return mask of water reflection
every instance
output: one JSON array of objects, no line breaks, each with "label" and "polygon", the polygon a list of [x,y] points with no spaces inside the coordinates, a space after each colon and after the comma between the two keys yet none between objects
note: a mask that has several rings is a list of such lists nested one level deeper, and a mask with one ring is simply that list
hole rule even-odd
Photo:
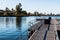
[{"label": "water reflection", "polygon": [[8,27],[9,22],[9,18],[7,16],[6,21],[6,27]]},{"label": "water reflection", "polygon": [[[4,40],[21,40],[19,39],[23,40],[27,40],[28,36],[28,31],[27,31],[29,27],[28,23],[30,22],[28,21],[32,21],[34,19],[35,22],[35,18],[33,17],[0,17],[0,38],[3,38],[1,39],[0,39],[1,40],[4,38],[6,39]],[[7,39],[7,38],[8,38],[9,39]]]},{"label": "water reflection", "polygon": [[16,28],[21,29],[22,17],[16,17]]}]

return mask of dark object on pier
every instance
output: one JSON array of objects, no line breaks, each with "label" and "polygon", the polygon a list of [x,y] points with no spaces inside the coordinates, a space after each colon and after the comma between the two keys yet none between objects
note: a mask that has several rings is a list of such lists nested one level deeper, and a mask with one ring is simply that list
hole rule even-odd
[{"label": "dark object on pier", "polygon": [[50,24],[51,18],[50,16],[49,19],[46,19],[44,20],[44,24]]},{"label": "dark object on pier", "polygon": [[34,30],[27,30],[30,31],[28,38],[30,38],[30,36],[36,31]]},{"label": "dark object on pier", "polygon": [[46,19],[44,20],[44,24],[50,24],[50,20]]},{"label": "dark object on pier", "polygon": [[30,33],[31,36],[35,31],[36,30],[31,30]]},{"label": "dark object on pier", "polygon": [[51,17],[49,17],[49,20],[51,20]]}]

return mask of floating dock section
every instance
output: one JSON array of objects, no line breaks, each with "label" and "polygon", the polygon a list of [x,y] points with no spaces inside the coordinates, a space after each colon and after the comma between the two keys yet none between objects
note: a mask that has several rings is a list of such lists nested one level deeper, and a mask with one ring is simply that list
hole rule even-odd
[{"label": "floating dock section", "polygon": [[60,27],[56,19],[51,19],[50,24],[46,24],[42,22],[42,21],[37,24],[31,28],[30,27],[30,31],[34,30],[34,31],[31,36],[30,36],[28,40],[59,40],[57,32],[57,30],[60,30]]}]

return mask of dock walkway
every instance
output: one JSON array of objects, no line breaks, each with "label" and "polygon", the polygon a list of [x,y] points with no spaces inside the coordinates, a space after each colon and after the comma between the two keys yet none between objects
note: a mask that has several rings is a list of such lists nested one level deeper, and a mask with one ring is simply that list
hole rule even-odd
[{"label": "dock walkway", "polygon": [[[29,36],[31,37],[27,40],[57,40],[58,38],[57,31],[57,27],[58,21],[57,23],[56,19],[51,19],[51,24],[50,25],[46,24],[44,24],[38,29],[40,30],[35,30],[35,32],[31,35],[33,36]],[[38,23],[38,25],[39,25],[39,24]],[[36,27],[37,27],[37,26],[36,25]],[[48,30],[48,28],[49,28],[49,29]]]}]

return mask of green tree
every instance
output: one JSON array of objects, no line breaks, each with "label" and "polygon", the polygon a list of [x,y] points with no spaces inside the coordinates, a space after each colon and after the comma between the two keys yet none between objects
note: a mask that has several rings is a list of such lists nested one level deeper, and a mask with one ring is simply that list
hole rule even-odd
[{"label": "green tree", "polygon": [[11,13],[11,11],[7,6],[4,13],[4,16],[9,16]]},{"label": "green tree", "polygon": [[25,16],[27,16],[27,12],[26,11],[22,11],[22,15]]},{"label": "green tree", "polygon": [[35,11],[34,14],[35,15],[39,15],[39,12]]},{"label": "green tree", "polygon": [[6,8],[5,10],[7,11],[7,12],[11,10],[7,7]]},{"label": "green tree", "polygon": [[20,2],[19,5],[16,5],[16,13],[17,17],[21,12],[22,10],[21,6],[22,6]]}]

